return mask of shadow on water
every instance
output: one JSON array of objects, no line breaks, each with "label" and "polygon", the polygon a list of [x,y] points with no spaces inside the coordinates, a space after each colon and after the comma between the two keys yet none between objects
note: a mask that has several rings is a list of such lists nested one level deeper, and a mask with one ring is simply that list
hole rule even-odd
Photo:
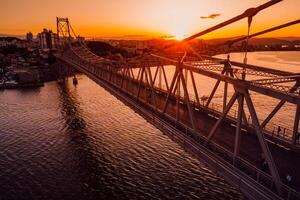
[{"label": "shadow on water", "polygon": [[108,159],[106,159],[104,154],[101,150],[101,145],[100,147],[95,143],[94,139],[89,134],[83,112],[80,108],[80,103],[77,98],[77,89],[75,85],[71,84],[67,81],[66,81],[58,85],[60,94],[62,101],[62,114],[65,119],[66,132],[70,135],[72,150],[73,148],[73,155],[76,159],[78,161],[77,165],[78,169],[77,169],[80,181],[80,187],[82,191],[78,192],[82,196],[76,198],[81,199],[105,199],[110,198],[114,196],[112,189],[107,184],[107,180],[104,180],[104,174],[107,168],[108,167],[113,168]]},{"label": "shadow on water", "polygon": [[61,112],[65,119],[65,125],[68,131],[68,132],[72,133],[77,131],[84,130],[86,126],[86,123],[82,116],[81,112],[80,111],[79,103],[76,98],[76,87],[74,91],[71,91],[67,82],[63,82],[62,84],[59,84],[59,90],[62,101],[62,108],[63,108]]},{"label": "shadow on water", "polygon": [[[93,82],[85,78],[80,80],[76,88],[72,83],[71,79],[61,85],[54,83],[47,83],[44,88],[26,91],[15,90],[0,92],[0,109],[3,114],[0,118],[1,131],[0,162],[0,199],[62,199],[66,200],[81,199],[218,199],[238,199],[239,195],[222,180],[215,176],[186,154],[171,141],[139,117],[132,111],[128,112],[127,108],[121,103],[108,96],[104,89],[94,88]],[[100,98],[104,96],[108,98]]]},{"label": "shadow on water", "polygon": [[33,88],[27,87],[29,88],[18,88],[18,90],[20,93],[24,93],[24,94],[28,93],[28,94],[32,93],[32,94],[36,93],[40,93],[41,89],[41,87],[31,87]]}]

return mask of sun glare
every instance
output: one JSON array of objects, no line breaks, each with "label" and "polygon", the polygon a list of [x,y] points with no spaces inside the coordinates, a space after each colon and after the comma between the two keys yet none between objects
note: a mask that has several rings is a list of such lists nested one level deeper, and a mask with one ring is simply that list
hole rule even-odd
[{"label": "sun glare", "polygon": [[184,39],[185,37],[185,35],[181,34],[177,34],[179,35],[175,35],[174,37],[176,40],[180,40],[179,41]]},{"label": "sun glare", "polygon": [[176,27],[173,28],[173,31],[171,31],[171,35],[173,35],[173,39],[180,41],[184,39],[185,38],[186,38],[188,32],[189,34],[189,29],[183,22],[181,23],[177,23]]}]

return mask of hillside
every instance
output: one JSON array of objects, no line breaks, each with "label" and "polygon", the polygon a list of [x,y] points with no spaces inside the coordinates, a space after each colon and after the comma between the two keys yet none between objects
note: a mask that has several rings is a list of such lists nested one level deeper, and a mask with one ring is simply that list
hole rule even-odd
[{"label": "hillside", "polygon": [[[265,45],[288,45],[299,44],[300,42],[300,37],[287,37],[285,38],[252,38],[249,40],[249,44],[252,45],[258,46]],[[227,41],[228,41],[243,37],[244,36],[237,36],[239,37],[225,38],[221,38],[205,40],[206,43],[212,45],[214,45],[224,43]]]}]

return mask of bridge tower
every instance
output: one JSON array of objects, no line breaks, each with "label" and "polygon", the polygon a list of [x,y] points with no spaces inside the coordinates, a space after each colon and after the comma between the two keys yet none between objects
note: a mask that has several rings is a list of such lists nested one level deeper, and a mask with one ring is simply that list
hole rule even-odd
[{"label": "bridge tower", "polygon": [[[72,35],[72,33],[75,38],[77,37],[70,23],[68,18],[57,17],[56,20],[57,29],[57,33],[59,45],[62,49],[63,48],[67,46],[70,45],[73,39]],[[76,77],[76,71],[74,68],[63,66],[59,66],[58,72],[59,74],[59,82],[61,82],[64,78],[69,76],[73,76],[73,84],[76,85],[77,85],[78,81]]]},{"label": "bridge tower", "polygon": [[64,18],[58,17],[56,18],[57,30],[58,40],[60,45],[62,45],[66,42],[70,42],[71,38],[71,27],[68,18]]},{"label": "bridge tower", "polygon": [[63,18],[57,17],[57,33],[59,37],[61,32],[61,36],[66,37],[66,36],[71,37],[70,30],[70,24],[68,18]]}]

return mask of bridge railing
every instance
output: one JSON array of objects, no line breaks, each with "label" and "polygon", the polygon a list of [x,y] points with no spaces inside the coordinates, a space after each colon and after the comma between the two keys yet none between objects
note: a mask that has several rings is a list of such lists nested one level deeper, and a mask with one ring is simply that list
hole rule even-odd
[{"label": "bridge railing", "polygon": [[[270,190],[275,191],[273,179],[268,173],[261,170],[255,167],[254,165],[239,157],[234,158],[233,153],[217,144],[212,141],[208,146],[203,146],[204,142],[206,139],[205,137],[195,132],[190,128],[188,126],[182,125],[185,129],[185,131],[180,131],[183,133],[183,137],[177,135],[177,137],[184,141],[184,143],[189,145],[194,148],[200,148],[196,146],[200,145],[204,148],[207,148],[217,156],[221,158],[232,166],[232,165],[238,169],[244,172],[254,181],[266,187],[272,189]],[[300,195],[293,189],[289,187],[282,183],[281,182],[280,187],[281,191],[284,198],[290,200],[300,200]],[[154,125],[165,127],[169,126],[159,117],[149,113],[148,111],[143,115],[147,115],[147,118],[151,120],[152,118]],[[178,130],[178,122],[174,122],[170,121],[169,123],[174,129],[167,129],[168,133],[174,135]],[[220,111],[223,107],[216,104],[213,106],[208,108],[217,114],[220,114]],[[191,101],[194,105],[197,105],[196,98],[191,95],[190,97]],[[236,112],[231,112],[230,116],[236,117]],[[183,99],[184,94],[180,92],[179,98]],[[244,179],[243,175],[238,175],[238,179]],[[77,62],[73,58],[70,62],[72,63]],[[163,87],[158,89],[166,91]],[[79,63],[80,66],[83,63]],[[87,65],[87,69],[89,68]]]},{"label": "bridge railing", "polygon": [[[263,132],[269,136],[269,137],[278,139],[283,140],[289,143],[293,142],[292,141],[293,130],[292,130],[288,128],[283,124],[275,124],[275,123],[271,121],[263,128]],[[202,109],[206,109],[210,113],[216,116],[220,116],[222,114],[223,110],[223,105],[220,104],[215,102],[211,102],[208,107],[205,106],[206,102],[207,101],[200,99],[199,98],[200,105],[199,105]],[[233,121],[236,121],[238,112],[238,110],[233,107],[232,107],[229,112],[228,111],[227,117]],[[162,84],[162,85],[155,84],[155,86],[156,90],[165,92],[167,91],[167,87],[166,86]],[[254,127],[250,114],[246,112],[245,115],[247,119],[248,124],[251,128],[255,128]],[[197,100],[195,95],[193,94],[189,94],[189,98],[193,105],[197,106]],[[175,97],[179,97],[182,101],[184,98],[184,92],[180,90],[180,93],[175,92]],[[277,131],[279,126],[282,131]],[[300,144],[299,140],[298,139],[296,145]],[[260,121],[264,121],[261,118]]]},{"label": "bridge railing", "polygon": [[[199,148],[194,143],[194,142],[203,147],[208,149],[216,155],[221,158],[229,164],[242,171],[250,177],[254,182],[258,183],[276,193],[275,184],[271,176],[268,171],[264,171],[256,167],[252,164],[245,160],[239,157],[234,158],[233,153],[221,146],[213,142],[209,143],[206,147],[203,144],[206,138],[201,135],[197,134],[190,128],[185,128],[185,131],[181,131],[182,136],[176,134],[178,131],[178,124],[170,122],[166,123],[160,118],[154,115],[148,113],[144,113],[145,116],[164,132],[168,132],[172,139],[178,140],[185,145],[194,148]],[[281,196],[285,199],[290,200],[300,200],[300,195],[297,191],[281,182],[280,187]],[[246,178],[241,174],[235,179],[242,180]],[[170,124],[173,127],[169,128]],[[187,139],[190,138],[191,140]]]},{"label": "bridge railing", "polygon": [[[275,123],[271,121],[263,128],[264,133],[268,135],[268,136],[272,138],[282,140],[291,143],[292,141],[293,130],[290,129],[285,127],[285,125],[281,124],[275,124]],[[205,109],[211,113],[216,116],[220,116],[222,114],[223,110],[223,105],[219,104],[215,102],[211,102],[208,107],[205,107],[205,105],[206,101],[200,98],[199,101],[200,101],[200,105],[199,106],[203,109]],[[228,113],[227,117],[232,121],[236,121],[238,111],[233,107]],[[166,92],[167,90],[166,85],[163,84],[159,85],[156,82],[155,87],[155,89],[159,91],[160,90]],[[189,94],[190,102],[191,100],[192,104],[197,105],[197,101],[196,98],[194,94]],[[254,125],[252,124],[252,120],[249,114],[245,113],[248,123],[250,127],[254,128]],[[184,91],[180,91],[179,98],[183,99],[184,95]],[[296,145],[300,145],[300,141],[298,139]],[[277,131],[279,126],[282,131]],[[177,93],[174,95],[176,96],[179,94]]]}]

